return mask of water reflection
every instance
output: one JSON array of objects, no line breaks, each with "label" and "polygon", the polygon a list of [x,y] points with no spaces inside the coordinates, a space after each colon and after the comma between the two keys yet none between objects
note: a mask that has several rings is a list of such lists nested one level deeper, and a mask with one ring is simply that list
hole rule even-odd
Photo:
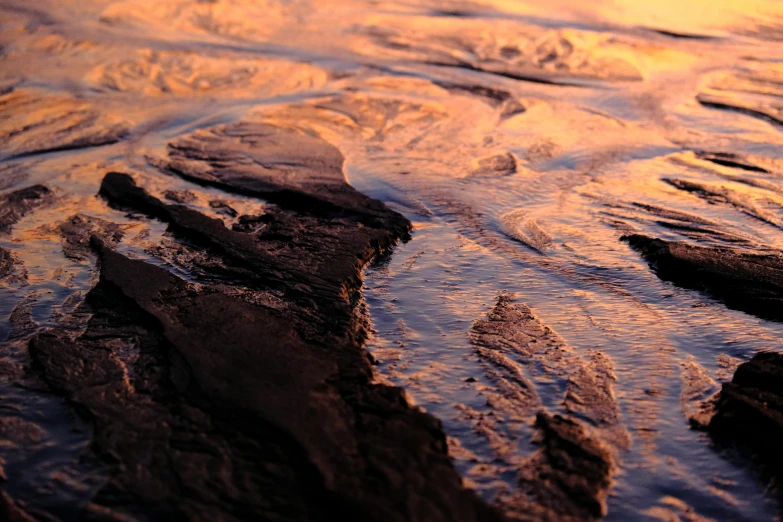
[{"label": "water reflection", "polygon": [[[778,349],[782,326],[727,308],[707,296],[660,281],[618,237],[633,232],[700,245],[760,253],[781,250],[783,220],[783,71],[778,50],[783,36],[783,9],[778,1],[691,0],[578,2],[574,1],[337,1],[322,3],[262,0],[86,1],[28,3],[0,1],[0,191],[6,193],[40,182],[55,192],[51,203],[20,218],[0,239],[0,246],[14,255],[16,276],[0,278],[0,339],[3,343],[3,397],[15,403],[43,401],[57,419],[67,418],[64,407],[40,391],[11,392],[27,363],[23,341],[31,332],[59,324],[95,281],[94,259],[67,257],[60,225],[77,214],[106,220],[122,227],[121,250],[198,280],[160,245],[173,242],[162,223],[113,210],[94,194],[105,172],[130,171],[156,196],[176,200],[233,225],[240,214],[262,214],[264,202],[187,183],[163,169],[170,141],[200,130],[243,120],[263,121],[319,134],[341,149],[347,159],[346,174],[355,187],[390,204],[416,223],[413,239],[367,271],[366,300],[376,333],[368,345],[379,361],[379,377],[404,386],[414,402],[443,419],[458,470],[489,500],[499,500],[516,488],[515,469],[534,448],[528,418],[510,418],[487,399],[498,391],[468,334],[505,293],[512,293],[583,362],[598,354],[611,363],[614,396],[629,443],[612,442],[620,470],[609,498],[609,519],[769,519],[776,510],[754,472],[689,428],[686,417],[694,399],[730,377],[730,368],[761,349]],[[8,462],[40,462],[76,476],[53,487],[51,506],[88,490],[96,479],[91,471],[74,472],[72,459],[87,436],[66,436],[34,419],[55,451],[20,457],[11,446],[0,448]],[[564,408],[558,380],[525,369],[543,405],[554,411]],[[504,439],[492,439],[476,419],[492,419]],[[10,408],[3,417],[17,423],[20,415]],[[5,473],[23,473],[15,463]]]}]

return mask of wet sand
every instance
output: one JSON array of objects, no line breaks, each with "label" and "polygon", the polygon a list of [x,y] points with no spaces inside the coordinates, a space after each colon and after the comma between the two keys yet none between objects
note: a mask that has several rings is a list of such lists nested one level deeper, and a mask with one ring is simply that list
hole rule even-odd
[{"label": "wet sand", "polygon": [[783,70],[778,50],[783,39],[783,11],[776,1],[552,2],[282,2],[265,0],[6,2],[0,5],[0,516],[13,520],[217,520],[769,520],[780,516],[778,358],[780,353],[783,228]]}]

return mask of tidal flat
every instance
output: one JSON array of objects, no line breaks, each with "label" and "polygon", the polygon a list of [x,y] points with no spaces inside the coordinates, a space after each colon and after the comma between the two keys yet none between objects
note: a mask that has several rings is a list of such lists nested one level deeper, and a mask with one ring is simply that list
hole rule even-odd
[{"label": "tidal flat", "polygon": [[325,2],[294,0],[0,0],[0,519],[15,521],[279,520],[474,521],[780,520],[783,503],[783,384],[783,5],[776,0],[548,0],[336,0]]}]

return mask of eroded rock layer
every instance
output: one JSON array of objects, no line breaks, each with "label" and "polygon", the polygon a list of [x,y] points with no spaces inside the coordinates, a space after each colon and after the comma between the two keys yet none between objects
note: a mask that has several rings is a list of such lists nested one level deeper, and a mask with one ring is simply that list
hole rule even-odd
[{"label": "eroded rock layer", "polygon": [[724,443],[737,443],[751,454],[773,481],[773,488],[779,496],[783,493],[780,483],[783,478],[783,453],[779,444],[783,436],[783,355],[772,352],[762,352],[738,367],[731,382],[724,383],[715,405],[715,413],[707,426],[709,433],[718,441]]},{"label": "eroded rock layer", "polygon": [[[82,258],[86,253],[84,235],[92,233],[91,248],[99,255],[100,280],[79,309],[93,314],[83,334],[57,329],[34,336],[29,345],[34,367],[51,389],[66,396],[95,426],[88,458],[109,467],[109,479],[77,514],[83,520],[161,519],[242,520],[252,517],[268,520],[497,520],[501,517],[464,487],[448,457],[445,437],[437,420],[408,405],[401,389],[374,383],[370,360],[361,347],[366,324],[354,311],[362,266],[409,231],[410,224],[401,216],[350,188],[341,176],[342,156],[314,137],[306,137],[318,160],[298,165],[290,177],[253,162],[225,175],[220,182],[228,188],[265,195],[281,203],[258,218],[259,226],[240,231],[227,228],[222,221],[178,204],[170,205],[145,192],[128,174],[110,173],[104,179],[99,193],[114,207],[164,220],[174,238],[193,244],[217,258],[234,285],[189,283],[165,269],[118,253],[112,247],[123,238],[117,226],[76,216],[61,226],[66,254]],[[248,133],[242,139],[236,128],[221,151],[230,149],[231,140],[260,140],[284,131],[238,127]],[[298,144],[289,140],[278,144],[281,149]],[[189,268],[198,269],[198,259]]]},{"label": "eroded rock layer", "polygon": [[679,242],[671,242],[639,235],[631,235],[623,238],[651,264],[659,277],[684,287],[702,289],[723,300],[728,306],[769,319],[783,320],[783,259],[777,255],[761,255],[745,253],[728,249],[698,247]]}]

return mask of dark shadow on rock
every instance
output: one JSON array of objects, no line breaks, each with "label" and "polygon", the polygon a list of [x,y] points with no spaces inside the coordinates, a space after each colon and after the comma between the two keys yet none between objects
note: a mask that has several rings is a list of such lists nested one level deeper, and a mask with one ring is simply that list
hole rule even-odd
[{"label": "dark shadow on rock", "polygon": [[[95,430],[88,456],[110,467],[110,479],[84,509],[83,520],[123,520],[123,516],[173,520],[304,520],[455,521],[502,520],[501,516],[465,487],[450,461],[441,422],[408,404],[401,389],[374,383],[371,362],[362,346],[367,326],[355,309],[363,265],[388,248],[411,228],[405,218],[347,187],[343,179],[309,184],[302,180],[279,190],[271,180],[251,183],[245,171],[242,191],[266,195],[276,202],[263,217],[263,226],[248,232],[227,229],[222,222],[180,205],[169,205],[145,192],[127,174],[111,173],[104,178],[100,193],[112,206],[164,220],[172,234],[225,261],[234,279],[250,290],[239,292],[222,284],[198,285],[186,282],[165,269],[115,252],[105,240],[93,234],[90,245],[99,254],[100,280],[84,301],[93,315],[85,332],[73,339],[70,332],[54,331],[34,336],[29,349],[40,376],[93,422]],[[277,308],[251,295],[273,295]]]},{"label": "dark shadow on rock", "polygon": [[670,281],[681,287],[702,290],[724,302],[728,307],[746,312],[762,318],[779,321],[783,320],[783,258],[776,255],[762,255],[743,253],[733,249],[698,247],[679,242],[672,242],[635,234],[621,238],[642,255],[661,279]]},{"label": "dark shadow on rock", "polygon": [[739,366],[731,382],[724,383],[715,403],[715,413],[706,428],[713,440],[719,448],[734,448],[757,468],[761,470],[762,478],[769,481],[773,491],[783,502],[783,447],[780,443],[783,439],[783,355],[772,352],[763,352],[756,355],[749,361]]},{"label": "dark shadow on rock", "polygon": [[0,195],[0,233],[8,232],[23,216],[36,208],[40,207],[52,202],[54,197],[50,189],[42,185],[34,185],[29,187]]}]

